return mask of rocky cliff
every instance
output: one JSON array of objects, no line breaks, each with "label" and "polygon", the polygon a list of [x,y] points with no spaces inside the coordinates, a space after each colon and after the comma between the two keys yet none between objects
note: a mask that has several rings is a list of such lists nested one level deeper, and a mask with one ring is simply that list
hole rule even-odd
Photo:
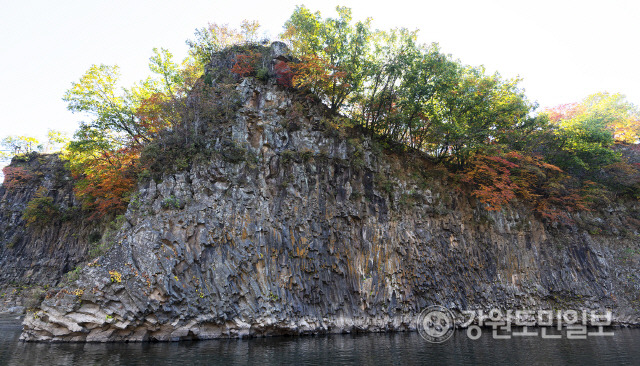
[{"label": "rocky cliff", "polygon": [[[14,159],[8,169],[9,173],[0,189],[0,269],[0,312],[10,309],[14,312],[20,313],[26,308],[38,305],[44,296],[44,292],[64,280],[66,274],[87,258],[91,246],[86,244],[91,234],[99,236],[99,229],[82,219],[80,205],[74,197],[72,179],[62,160],[56,155],[29,154]],[[28,225],[23,213],[31,201],[38,198],[43,199],[49,212]]]},{"label": "rocky cliff", "polygon": [[48,297],[25,318],[22,340],[87,341],[123,341],[172,340],[357,331],[398,331],[414,329],[417,314],[428,305],[441,304],[457,312],[470,309],[611,309],[617,324],[640,324],[640,204],[633,202],[609,207],[598,212],[573,213],[566,224],[544,222],[527,208],[516,204],[499,212],[487,211],[436,168],[415,156],[398,156],[359,133],[335,129],[336,120],[327,117],[318,102],[283,89],[273,82],[246,78],[235,88],[242,104],[232,120],[210,134],[212,153],[210,160],[141,184],[110,251],[83,267],[76,281]]}]

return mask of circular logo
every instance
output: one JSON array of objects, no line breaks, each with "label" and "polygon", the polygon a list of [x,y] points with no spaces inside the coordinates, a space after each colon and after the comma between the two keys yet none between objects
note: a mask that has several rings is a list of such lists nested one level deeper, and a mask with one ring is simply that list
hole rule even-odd
[{"label": "circular logo", "polygon": [[442,306],[434,305],[423,310],[418,317],[417,322],[417,328],[420,335],[429,342],[434,343],[441,343],[446,341],[451,338],[455,329],[455,324],[454,317],[450,310]]}]

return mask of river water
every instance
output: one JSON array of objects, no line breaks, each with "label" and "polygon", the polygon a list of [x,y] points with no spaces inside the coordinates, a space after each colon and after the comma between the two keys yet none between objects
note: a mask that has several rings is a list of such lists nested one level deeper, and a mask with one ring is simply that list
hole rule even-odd
[{"label": "river water", "polygon": [[451,339],[441,344],[428,343],[415,333],[310,336],[300,337],[278,337],[237,340],[217,340],[193,342],[163,343],[75,344],[63,343],[47,344],[18,342],[21,328],[20,322],[12,318],[0,318],[0,365],[190,365],[422,365],[426,364],[445,365],[640,365],[640,329],[613,328],[614,335],[610,337],[589,337],[583,340],[557,339],[543,339],[539,337],[524,337],[505,340],[493,338],[490,332],[484,332],[478,340],[470,340],[463,329],[456,331]]}]

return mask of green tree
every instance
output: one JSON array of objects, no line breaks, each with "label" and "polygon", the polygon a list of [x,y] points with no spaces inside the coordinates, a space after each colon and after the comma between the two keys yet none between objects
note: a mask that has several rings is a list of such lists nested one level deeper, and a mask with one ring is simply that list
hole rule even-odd
[{"label": "green tree", "polygon": [[441,95],[440,101],[440,118],[435,128],[436,136],[441,136],[435,142],[436,155],[448,157],[458,166],[462,167],[477,150],[487,145],[501,142],[506,132],[521,127],[532,107],[518,86],[519,79],[504,80],[497,74],[488,76],[484,74],[484,69],[467,67],[460,69],[457,82],[452,89]]},{"label": "green tree", "polygon": [[61,149],[68,143],[70,139],[66,133],[60,131],[49,129],[47,133],[47,140],[46,151],[49,152],[59,151]]},{"label": "green tree", "polygon": [[187,105],[186,100],[191,82],[195,82],[193,62],[188,60],[181,66],[174,62],[172,54],[167,49],[154,49],[148,65],[154,76],[139,82],[129,89],[118,87],[118,66],[94,65],[65,93],[64,99],[70,111],[89,115],[89,119],[82,123],[69,144],[65,156],[72,173],[76,179],[76,194],[97,217],[120,212],[126,208],[127,197],[135,186],[136,176],[142,168],[139,159],[143,147],[158,137],[160,133],[179,122]]},{"label": "green tree", "polygon": [[5,151],[3,155],[5,158],[10,157],[15,155],[26,154],[37,151],[42,150],[43,147],[37,139],[29,136],[23,136],[13,135],[5,137],[2,141],[1,144]]},{"label": "green tree", "polygon": [[603,93],[598,93],[588,96],[579,106],[584,116],[576,116],[576,118],[588,118],[594,120],[600,120],[612,134],[615,141],[627,143],[635,143],[639,142],[640,134],[640,110],[634,105],[626,100],[625,96],[621,94],[610,94],[605,92]]},{"label": "green tree", "polygon": [[562,105],[543,112],[544,117],[548,118],[554,129],[554,138],[549,144],[547,155],[549,161],[570,172],[574,175],[582,177],[591,176],[602,167],[619,161],[620,156],[612,148],[617,136],[620,142],[629,142],[637,139],[637,130],[634,126],[637,120],[637,110],[630,104],[624,101],[624,97],[619,94],[611,95],[604,93],[598,93],[585,98],[581,103]]},{"label": "green tree", "polygon": [[180,86],[183,86],[185,82],[185,76],[179,65],[174,62],[172,53],[166,49],[162,48],[153,48],[153,56],[150,57],[149,67],[151,71],[159,77],[154,86],[155,91],[170,97],[179,92],[184,92],[184,90],[180,90]]},{"label": "green tree", "polygon": [[82,136],[88,130],[94,130],[89,135],[103,134],[101,140],[110,140],[115,144],[124,144],[126,139],[131,139],[139,144],[147,138],[136,116],[136,103],[140,101],[141,91],[133,91],[118,87],[119,71],[117,66],[99,65],[92,65],[79,81],[72,83],[72,87],[65,93],[63,100],[68,103],[68,109],[75,113],[79,112],[88,114],[92,119],[88,122],[81,123]]},{"label": "green tree", "polygon": [[301,60],[295,65],[294,85],[306,87],[324,100],[332,111],[338,112],[352,94],[359,92],[364,84],[366,62],[370,52],[370,40],[372,33],[370,26],[370,19],[352,24],[352,18],[351,9],[344,7],[337,7],[338,18],[331,18],[323,19],[319,12],[313,13],[304,6],[298,6],[290,18],[285,24],[285,30],[281,37],[290,43],[293,54]]},{"label": "green tree", "polygon": [[364,62],[364,79],[363,88],[351,99],[352,107],[350,111],[351,117],[357,120],[366,128],[383,134],[386,128],[381,122],[388,122],[395,116],[397,102],[400,94],[404,89],[400,86],[406,76],[407,71],[411,70],[421,55],[416,40],[417,33],[402,29],[387,31],[377,31],[373,33],[371,38],[372,42],[371,49]]}]

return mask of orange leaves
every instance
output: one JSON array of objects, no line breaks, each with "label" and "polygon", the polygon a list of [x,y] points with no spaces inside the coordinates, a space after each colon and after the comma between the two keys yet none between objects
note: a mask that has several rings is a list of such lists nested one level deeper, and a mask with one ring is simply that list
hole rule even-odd
[{"label": "orange leaves", "polygon": [[517,198],[533,207],[535,212],[547,219],[555,221],[566,217],[565,210],[588,210],[585,200],[576,190],[569,188],[565,185],[566,176],[561,169],[556,166],[546,163],[539,156],[532,156],[513,151],[505,153],[499,151],[494,155],[490,156],[478,154],[474,157],[469,167],[459,174],[460,181],[469,184],[472,190],[471,194],[481,202],[487,205],[486,209],[492,211],[499,210],[505,205]]},{"label": "orange leaves", "polygon": [[[290,66],[293,71],[293,85],[297,87],[309,87],[314,90],[321,90],[325,91],[330,89],[334,85],[341,84],[347,76],[347,72],[343,71],[340,67],[333,65],[326,60],[316,55],[306,55],[301,57],[301,61]],[[349,87],[345,83],[339,87]]]},{"label": "orange leaves", "polygon": [[161,131],[171,126],[170,120],[166,117],[165,102],[166,97],[160,93],[155,93],[143,100],[137,110],[136,115],[139,119],[139,126],[150,136],[145,136],[147,137],[155,136]]},{"label": "orange leaves", "polygon": [[136,174],[139,169],[138,164],[139,150],[131,148],[123,148],[118,150],[102,152],[99,156],[89,159],[72,171],[74,178],[78,179],[75,189],[75,193],[83,202],[85,207],[93,211],[91,219],[99,218],[109,214],[117,214],[122,212],[126,209],[128,202],[128,196],[135,186],[136,182]]},{"label": "orange leaves", "polygon": [[511,169],[518,166],[498,156],[477,156],[471,167],[462,173],[461,181],[473,185],[472,195],[487,205],[487,210],[498,210],[513,199],[517,188],[511,179]]},{"label": "orange leaves", "polygon": [[8,190],[11,190],[19,188],[28,184],[38,178],[38,175],[29,169],[24,167],[17,167],[7,166],[3,168],[4,180],[3,186]]},{"label": "orange leaves", "polygon": [[260,59],[261,54],[253,51],[248,51],[248,54],[240,54],[236,55],[235,59],[235,63],[231,69],[231,72],[243,77],[251,75],[256,71],[256,66]]}]

